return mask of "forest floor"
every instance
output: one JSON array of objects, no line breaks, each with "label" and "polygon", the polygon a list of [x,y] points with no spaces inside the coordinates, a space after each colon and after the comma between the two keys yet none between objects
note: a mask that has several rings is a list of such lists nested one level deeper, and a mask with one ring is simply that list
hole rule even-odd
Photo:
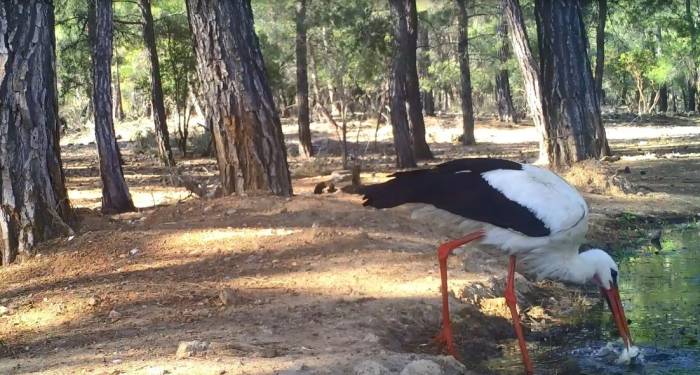
[{"label": "forest floor", "polygon": [[[353,374],[375,374],[379,364],[395,375],[418,359],[430,359],[450,375],[465,371],[460,364],[440,354],[430,339],[439,329],[439,275],[434,248],[453,234],[449,229],[410,219],[410,207],[378,211],[361,207],[361,197],[340,192],[314,195],[317,182],[334,180],[338,186],[347,185],[347,174],[336,172],[341,169],[336,131],[325,124],[312,124],[320,156],[312,161],[290,156],[295,196],[289,199],[260,195],[206,199],[195,198],[185,189],[172,186],[168,175],[152,156],[136,153],[132,142],[123,141],[124,171],[139,212],[108,216],[99,213],[100,185],[94,145],[73,143],[71,139],[89,140],[89,135],[68,136],[63,142],[63,158],[71,201],[80,216],[75,235],[40,245],[36,256],[0,271],[0,322],[0,374],[7,374]],[[660,117],[643,120],[621,116],[607,118],[607,131],[619,162],[592,164],[568,175],[584,192],[592,208],[590,243],[610,250],[639,240],[665,222],[694,220],[700,212],[700,118]],[[458,342],[465,364],[474,373],[489,373],[483,363],[512,349],[514,335],[501,297],[505,260],[484,256],[484,250],[470,249],[461,257],[450,258],[450,285]],[[477,146],[463,147],[454,142],[460,131],[455,117],[428,118],[429,141],[439,160],[478,155],[530,160],[536,156],[536,137],[532,126],[503,127],[488,119],[477,123]],[[567,316],[578,314],[599,301],[587,297],[586,291],[547,282],[520,281],[522,315],[532,344],[561,334]],[[374,146],[374,125],[369,122],[361,129],[350,128],[351,151],[361,150],[364,181],[382,180],[391,169],[390,127],[382,126]],[[179,159],[180,172],[202,181],[216,182],[216,163],[206,158]],[[179,341],[205,341],[194,355],[176,360]],[[294,121],[288,120],[285,129],[293,156],[296,137]]]}]

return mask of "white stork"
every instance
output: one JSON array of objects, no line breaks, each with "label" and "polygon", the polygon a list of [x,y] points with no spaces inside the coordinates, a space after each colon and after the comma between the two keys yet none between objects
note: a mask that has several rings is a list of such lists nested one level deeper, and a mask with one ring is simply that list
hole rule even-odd
[{"label": "white stork", "polygon": [[446,264],[447,258],[454,249],[473,241],[498,248],[509,257],[509,268],[505,293],[505,300],[510,309],[526,372],[532,375],[533,367],[529,357],[517,310],[514,277],[516,267],[539,278],[550,278],[582,284],[591,282],[599,287],[610,308],[626,348],[622,353],[628,355],[639,350],[633,345],[617,286],[618,266],[604,250],[594,249],[579,253],[579,248],[584,240],[588,226],[588,207],[581,195],[561,178],[548,170],[507,160],[483,158],[453,160],[428,169],[396,172],[388,182],[363,187],[360,192],[364,195],[364,205],[379,208],[391,208],[407,203],[423,203],[458,216],[465,228],[474,228],[462,238],[440,244],[438,254],[441,278],[443,325],[436,339],[452,356],[456,355],[453,339],[448,304]]}]

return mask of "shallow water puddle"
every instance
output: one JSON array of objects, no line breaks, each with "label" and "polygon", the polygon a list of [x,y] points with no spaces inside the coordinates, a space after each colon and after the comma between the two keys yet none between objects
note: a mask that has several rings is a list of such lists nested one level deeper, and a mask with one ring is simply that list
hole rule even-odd
[{"label": "shallow water puddle", "polygon": [[[635,364],[628,366],[615,364],[617,354],[606,348],[606,344],[617,339],[617,331],[606,306],[601,302],[584,317],[583,327],[588,327],[575,333],[561,333],[567,336],[564,345],[556,346],[540,343],[531,350],[538,374],[656,374],[680,375],[700,374],[700,265],[700,231],[695,224],[664,233],[660,252],[651,247],[638,249],[620,257],[620,291],[634,342],[642,351],[644,357],[643,364]],[[504,358],[493,361],[490,367],[497,373],[523,373],[518,350],[508,350]],[[619,350],[622,345],[618,341],[613,348]]]}]

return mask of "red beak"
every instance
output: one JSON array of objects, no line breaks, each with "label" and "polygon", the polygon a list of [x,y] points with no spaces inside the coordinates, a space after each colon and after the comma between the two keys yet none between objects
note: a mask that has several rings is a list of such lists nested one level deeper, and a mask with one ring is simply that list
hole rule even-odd
[{"label": "red beak", "polygon": [[601,288],[601,292],[606,299],[609,307],[619,331],[620,335],[623,340],[626,348],[628,348],[633,345],[630,332],[622,303],[619,294],[618,288],[614,286],[609,289]]}]

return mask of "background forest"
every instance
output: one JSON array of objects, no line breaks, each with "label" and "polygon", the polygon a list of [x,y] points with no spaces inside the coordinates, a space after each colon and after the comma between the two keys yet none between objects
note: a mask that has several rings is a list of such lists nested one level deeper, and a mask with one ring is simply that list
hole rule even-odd
[{"label": "background forest", "polygon": [[[522,374],[503,293],[505,267],[476,248],[451,264],[449,291],[463,364],[446,357],[430,339],[439,323],[439,280],[434,244],[458,236],[450,226],[415,217],[409,209],[369,210],[356,193],[362,184],[386,181],[392,172],[468,157],[490,157],[548,166],[580,191],[591,208],[587,247],[604,248],[621,264],[620,290],[635,341],[648,355],[647,372],[694,374],[700,361],[697,218],[700,206],[699,28],[700,0],[27,0],[0,0],[0,373],[275,374],[400,374],[412,366],[427,366],[436,374]],[[594,354],[610,340],[613,328],[598,297],[560,283],[528,281],[518,275],[520,313],[536,366],[546,373],[619,373],[622,369]]]}]

